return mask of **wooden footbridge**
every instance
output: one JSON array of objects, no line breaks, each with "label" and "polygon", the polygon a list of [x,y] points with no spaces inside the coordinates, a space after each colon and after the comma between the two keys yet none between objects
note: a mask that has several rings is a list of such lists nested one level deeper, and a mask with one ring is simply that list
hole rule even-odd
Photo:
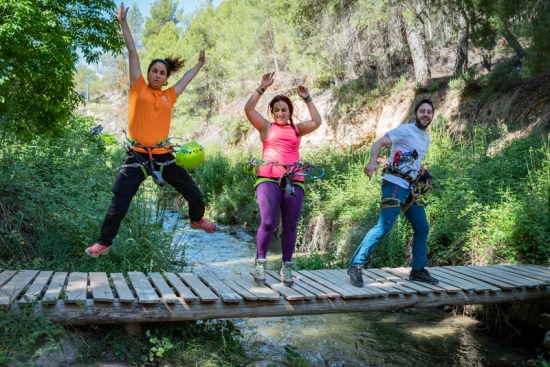
[{"label": "wooden footbridge", "polygon": [[61,272],[26,270],[0,270],[0,305],[16,310],[29,302],[36,312],[42,312],[51,320],[68,324],[103,324],[259,317],[396,310],[416,307],[420,308],[455,305],[497,303],[550,297],[550,268],[532,265],[498,265],[500,266],[434,267],[428,271],[441,282],[436,286],[407,280],[409,269],[403,268],[368,269],[363,271],[365,287],[359,288],[351,286],[345,270],[294,271],[295,282],[292,288],[283,287],[276,272],[268,272],[266,286],[256,286],[251,275],[171,273],[153,273],[129,272],[126,277],[119,273],[89,272]]}]

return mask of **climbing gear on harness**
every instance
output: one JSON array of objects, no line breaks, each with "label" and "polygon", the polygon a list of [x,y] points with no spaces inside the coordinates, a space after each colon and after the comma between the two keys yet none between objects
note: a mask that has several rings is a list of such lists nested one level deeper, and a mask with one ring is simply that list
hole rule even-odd
[{"label": "climbing gear on harness", "polygon": [[[125,167],[135,168],[140,167],[146,177],[149,175],[153,178],[154,183],[162,187],[165,184],[162,176],[162,172],[165,166],[175,163],[176,159],[164,162],[158,162],[153,158],[152,149],[162,147],[173,149],[173,147],[168,138],[160,142],[158,142],[156,146],[144,146],[129,138],[125,130],[123,130],[127,141],[123,143],[116,141],[117,144],[123,147],[127,154],[137,160],[137,163],[129,164],[124,164],[118,167],[117,171]],[[149,160],[145,160],[140,153],[135,151],[133,147],[143,148],[147,150],[149,155]],[[160,171],[156,171],[155,164],[160,167]]]},{"label": "climbing gear on harness", "polygon": [[307,162],[297,162],[290,164],[283,164],[276,162],[261,161],[255,158],[251,158],[244,166],[245,170],[252,172],[256,171],[260,165],[265,165],[270,164],[284,168],[285,172],[277,181],[282,191],[289,195],[295,196],[296,194],[293,185],[298,183],[293,180],[298,177],[307,177],[313,180],[321,179],[324,175],[324,169],[314,166]]},{"label": "climbing gear on harness", "polygon": [[202,146],[195,142],[191,142],[183,145],[176,145],[180,149],[174,150],[175,160],[176,165],[184,167],[186,169],[191,169],[196,167],[200,165],[204,160],[204,150]]}]

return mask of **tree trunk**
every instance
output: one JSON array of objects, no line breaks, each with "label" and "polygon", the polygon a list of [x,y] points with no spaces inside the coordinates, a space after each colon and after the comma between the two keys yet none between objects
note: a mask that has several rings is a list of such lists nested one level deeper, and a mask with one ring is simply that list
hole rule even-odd
[{"label": "tree trunk", "polygon": [[462,74],[466,71],[468,64],[468,39],[469,35],[467,21],[464,12],[460,11],[458,18],[459,26],[458,35],[455,65],[453,75],[456,77]]},{"label": "tree trunk", "polygon": [[506,40],[508,44],[515,52],[520,59],[521,59],[527,56],[527,54],[520,44],[516,37],[511,32],[507,27],[506,29],[502,31],[503,35]]},{"label": "tree trunk", "polygon": [[378,22],[379,33],[381,34],[383,55],[382,60],[378,62],[379,76],[383,79],[387,78],[392,70],[392,62],[390,52],[390,44],[388,27],[388,23],[389,22],[385,21]]},{"label": "tree trunk", "polygon": [[405,20],[401,17],[405,27],[407,39],[413,62],[416,82],[421,85],[426,85],[431,76],[431,75],[428,63],[428,53],[424,25],[419,15],[421,12],[421,4],[417,4],[413,10],[414,16],[410,19]]}]

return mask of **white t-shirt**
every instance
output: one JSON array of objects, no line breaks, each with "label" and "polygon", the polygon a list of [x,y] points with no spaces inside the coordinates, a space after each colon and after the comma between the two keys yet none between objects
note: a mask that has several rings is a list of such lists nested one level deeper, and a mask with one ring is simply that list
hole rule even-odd
[{"label": "white t-shirt", "polygon": [[[430,142],[430,138],[427,132],[418,128],[414,122],[408,124],[404,124],[386,133],[392,142],[390,155],[388,159],[388,163],[392,163],[396,157],[396,152],[401,151],[398,155],[398,162],[395,166],[402,172],[407,174],[414,178],[418,175],[421,165],[423,159],[427,153]],[[402,178],[388,174],[384,174],[383,179],[398,185],[409,190],[410,185],[408,181]],[[417,154],[417,158],[413,159],[415,150]]]}]

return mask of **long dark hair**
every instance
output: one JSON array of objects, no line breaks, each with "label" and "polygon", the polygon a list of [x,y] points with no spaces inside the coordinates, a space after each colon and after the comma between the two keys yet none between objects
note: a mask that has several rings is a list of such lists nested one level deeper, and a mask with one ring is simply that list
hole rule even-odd
[{"label": "long dark hair", "polygon": [[176,72],[183,68],[185,64],[186,60],[182,58],[178,57],[169,56],[164,59],[156,59],[152,60],[148,67],[147,74],[150,70],[154,64],[159,62],[164,64],[167,70],[167,77],[170,77],[171,74]]},{"label": "long dark hair", "polygon": [[293,121],[294,106],[292,102],[287,96],[281,95],[277,95],[270,101],[269,106],[269,111],[273,117],[273,112],[274,104],[277,102],[282,102],[286,103],[289,109],[289,120],[290,124],[295,131],[296,132],[296,136],[299,136],[299,132]]}]

